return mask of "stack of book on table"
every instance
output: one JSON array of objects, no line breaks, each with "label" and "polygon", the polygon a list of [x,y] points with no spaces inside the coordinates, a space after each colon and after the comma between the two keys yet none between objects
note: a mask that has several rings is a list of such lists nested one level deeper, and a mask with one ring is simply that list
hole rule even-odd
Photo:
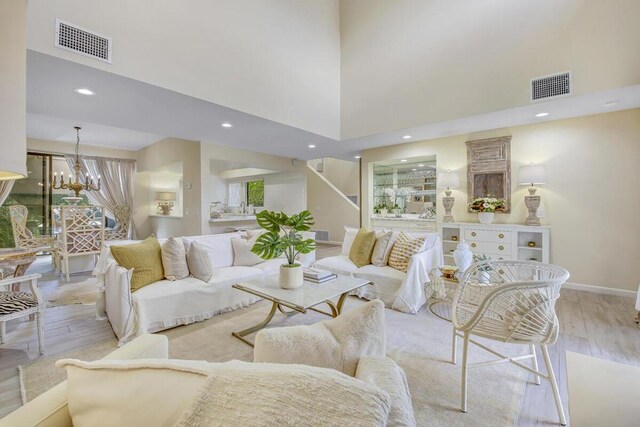
[{"label": "stack of book on table", "polygon": [[314,283],[324,283],[331,280],[337,278],[337,275],[329,271],[312,268],[305,268],[303,272],[304,276],[304,280]]}]

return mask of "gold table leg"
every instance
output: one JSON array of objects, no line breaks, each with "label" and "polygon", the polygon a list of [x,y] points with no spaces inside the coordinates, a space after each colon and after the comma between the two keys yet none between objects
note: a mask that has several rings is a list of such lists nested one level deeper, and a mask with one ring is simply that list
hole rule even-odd
[{"label": "gold table leg", "polygon": [[279,308],[279,304],[277,302],[273,302],[272,307],[269,313],[265,319],[260,323],[254,326],[239,332],[232,332],[232,336],[237,338],[249,345],[253,347],[255,345],[243,337],[258,331],[265,327],[272,319],[274,316],[277,308]]}]

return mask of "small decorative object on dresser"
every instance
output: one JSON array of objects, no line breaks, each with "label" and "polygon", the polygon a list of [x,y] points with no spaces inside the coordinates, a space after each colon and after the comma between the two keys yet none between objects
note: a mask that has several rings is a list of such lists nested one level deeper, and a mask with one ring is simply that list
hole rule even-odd
[{"label": "small decorative object on dresser", "polygon": [[452,171],[448,168],[447,172],[441,172],[438,176],[437,182],[440,187],[446,188],[445,193],[445,197],[443,197],[443,205],[445,209],[445,213],[443,218],[443,222],[448,223],[455,222],[451,211],[455,201],[455,198],[451,196],[451,189],[455,189],[459,187],[459,177],[457,173]]},{"label": "small decorative object on dresser", "polygon": [[303,286],[303,266],[295,261],[298,254],[307,254],[315,250],[315,239],[303,239],[302,232],[309,230],[314,223],[310,212],[306,210],[298,214],[289,216],[282,212],[278,213],[264,210],[256,214],[257,223],[268,232],[258,237],[251,251],[266,260],[277,258],[284,253],[286,257],[286,263],[280,266],[280,287],[287,289],[294,289]]},{"label": "small decorative object on dresser", "polygon": [[475,198],[469,205],[470,211],[478,213],[479,222],[483,224],[492,224],[495,212],[504,212],[506,211],[504,199],[500,199],[491,197]]},{"label": "small decorative object on dresser", "polygon": [[529,214],[524,223],[529,226],[540,226],[540,220],[537,215],[537,211],[540,205],[541,197],[535,194],[537,189],[533,185],[539,185],[546,184],[546,170],[544,165],[538,165],[530,164],[519,168],[519,185],[531,185],[528,189],[529,195],[525,197],[525,203]]},{"label": "small decorative object on dresser", "polygon": [[458,267],[458,274],[460,279],[461,276],[474,261],[474,256],[470,249],[470,246],[463,239],[457,246],[453,253],[453,257],[457,267]]}]

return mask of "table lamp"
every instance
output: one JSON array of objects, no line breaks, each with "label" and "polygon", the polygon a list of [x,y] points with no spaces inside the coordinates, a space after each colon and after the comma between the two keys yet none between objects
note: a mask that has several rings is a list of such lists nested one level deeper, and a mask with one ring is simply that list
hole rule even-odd
[{"label": "table lamp", "polygon": [[544,165],[539,165],[529,164],[531,165],[521,166],[519,170],[519,185],[529,185],[529,195],[525,197],[525,204],[528,210],[529,214],[525,221],[525,225],[532,226],[538,226],[541,224],[537,212],[541,200],[540,196],[535,194],[537,189],[534,185],[541,185],[546,184],[546,169]]},{"label": "table lamp", "polygon": [[447,172],[442,172],[438,174],[437,184],[442,188],[446,188],[445,193],[445,197],[443,197],[443,205],[445,209],[445,213],[443,219],[443,223],[450,223],[455,222],[451,211],[454,204],[455,198],[451,196],[451,189],[459,188],[459,178],[458,173],[452,171],[448,169]]},{"label": "table lamp", "polygon": [[164,191],[156,192],[156,196],[155,198],[158,202],[158,212],[164,215],[170,215],[173,207],[173,202],[176,201],[176,192]]}]

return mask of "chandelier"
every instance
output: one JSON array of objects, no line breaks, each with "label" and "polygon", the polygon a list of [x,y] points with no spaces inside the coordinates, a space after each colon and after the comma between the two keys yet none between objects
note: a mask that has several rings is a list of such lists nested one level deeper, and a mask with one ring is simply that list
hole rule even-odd
[{"label": "chandelier", "polygon": [[79,147],[80,141],[79,132],[82,128],[76,126],[77,139],[75,149],[75,154],[76,158],[74,167],[75,173],[75,182],[72,182],[72,177],[70,173],[68,177],[68,182],[64,182],[64,173],[60,171],[60,182],[57,181],[57,172],[54,173],[52,185],[52,189],[68,189],[74,192],[76,198],[79,198],[81,190],[90,191],[100,191],[101,187],[101,179],[98,175],[97,185],[94,185],[94,177],[87,173],[84,179],[84,184],[80,182],[81,173],[81,169],[79,157]]}]

